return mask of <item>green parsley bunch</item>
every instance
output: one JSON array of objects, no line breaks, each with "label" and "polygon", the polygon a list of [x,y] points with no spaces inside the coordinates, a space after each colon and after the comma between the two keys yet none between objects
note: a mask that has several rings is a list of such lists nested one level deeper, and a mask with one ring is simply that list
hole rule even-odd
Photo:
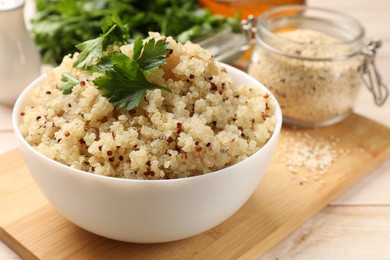
[{"label": "green parsley bunch", "polygon": [[42,55],[44,63],[56,65],[60,63],[65,55],[78,51],[75,47],[79,43],[96,37],[100,32],[101,24],[115,13],[128,27],[128,32],[132,33],[133,40],[139,37],[146,37],[149,31],[159,32],[163,35],[171,36],[183,43],[189,40],[195,40],[215,33],[227,27],[232,27],[239,31],[239,16],[232,18],[212,14],[209,9],[202,8],[196,0],[149,0],[145,1],[133,0],[35,0],[37,13],[32,21],[32,32],[34,40]]}]

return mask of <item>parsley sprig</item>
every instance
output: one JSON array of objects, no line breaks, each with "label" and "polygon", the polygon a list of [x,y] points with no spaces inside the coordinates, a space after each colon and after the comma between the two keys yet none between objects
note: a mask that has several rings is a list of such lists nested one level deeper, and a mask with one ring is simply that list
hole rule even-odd
[{"label": "parsley sprig", "polygon": [[[98,38],[81,43],[77,46],[81,51],[73,65],[75,68],[83,68],[91,72],[98,72],[103,74],[99,77],[92,81],[101,92],[102,96],[106,97],[115,106],[119,108],[126,108],[130,110],[139,106],[143,100],[146,91],[158,88],[169,92],[173,92],[168,88],[149,82],[145,75],[166,63],[166,57],[169,50],[169,44],[162,40],[149,39],[148,41],[144,41],[140,38],[136,39],[133,45],[133,57],[131,58],[119,51],[109,52],[103,55],[103,51],[109,44],[116,44],[125,42],[123,31],[126,31],[126,26],[121,25],[120,20],[115,21],[113,18],[114,22],[109,28],[110,23],[103,26],[103,33]],[[65,95],[70,94],[74,86],[78,84],[78,80],[68,73],[63,73],[62,78],[63,83],[61,84],[60,89]]]},{"label": "parsley sprig", "polygon": [[158,41],[151,39],[143,45],[141,38],[134,43],[134,55],[132,60],[126,55],[120,52],[116,52],[109,54],[110,59],[112,63],[107,63],[107,57],[104,58],[102,64],[98,64],[95,68],[99,68],[106,73],[102,76],[97,78],[92,82],[102,91],[102,96],[107,97],[111,103],[120,108],[125,107],[130,110],[140,105],[147,90],[158,88],[170,92],[170,89],[148,82],[145,76],[146,73],[155,68],[165,64],[167,50],[167,43],[160,40]]}]

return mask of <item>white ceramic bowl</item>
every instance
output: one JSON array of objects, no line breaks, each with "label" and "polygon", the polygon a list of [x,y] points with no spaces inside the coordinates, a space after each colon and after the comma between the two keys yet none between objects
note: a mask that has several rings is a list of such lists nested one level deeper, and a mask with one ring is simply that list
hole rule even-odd
[{"label": "white ceramic bowl", "polygon": [[[43,75],[29,85],[17,100],[13,113],[13,125],[23,154],[29,170],[36,183],[53,207],[57,209],[62,215],[75,224],[93,233],[112,239],[130,242],[151,243],[178,240],[199,234],[216,226],[234,214],[248,199],[257,187],[264,173],[274,149],[280,132],[282,121],[281,109],[273,96],[270,97],[275,104],[277,121],[276,127],[272,136],[264,147],[248,158],[234,165],[218,171],[195,177],[167,180],[134,180],[100,176],[71,168],[44,156],[31,147],[24,139],[19,129],[20,112],[30,101],[30,95],[33,89],[42,81]],[[232,76],[236,84],[244,84],[259,87],[269,92],[262,84],[244,72],[227,65],[223,65]]]}]

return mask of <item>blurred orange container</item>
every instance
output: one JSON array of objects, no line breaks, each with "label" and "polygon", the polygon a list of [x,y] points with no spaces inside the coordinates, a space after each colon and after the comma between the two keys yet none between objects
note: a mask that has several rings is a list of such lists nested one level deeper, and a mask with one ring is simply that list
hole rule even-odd
[{"label": "blurred orange container", "polygon": [[268,10],[274,7],[285,5],[303,5],[307,2],[304,0],[199,0],[200,5],[208,8],[215,14],[219,14],[227,16],[235,16],[237,12],[241,12],[241,17],[245,18],[249,15],[253,15],[256,17]]}]

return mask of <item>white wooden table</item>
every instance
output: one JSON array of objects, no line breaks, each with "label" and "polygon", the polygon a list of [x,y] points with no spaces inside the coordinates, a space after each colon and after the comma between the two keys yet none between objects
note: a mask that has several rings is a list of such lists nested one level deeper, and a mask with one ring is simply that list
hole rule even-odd
[{"label": "white wooden table", "polygon": [[[390,259],[390,158],[363,180],[308,221],[260,259]],[[308,0],[308,5],[336,9],[346,12],[361,21],[366,29],[366,39],[378,38],[383,40],[384,45],[379,51],[377,63],[385,82],[390,86],[390,0],[339,0],[335,1],[321,0]],[[390,127],[390,100],[380,108],[376,107],[369,92],[365,89],[361,89],[355,108],[356,112]],[[12,108],[0,104],[0,155],[17,147],[16,140],[12,130],[11,119]],[[20,259],[17,255],[0,241],[0,259]]]}]

